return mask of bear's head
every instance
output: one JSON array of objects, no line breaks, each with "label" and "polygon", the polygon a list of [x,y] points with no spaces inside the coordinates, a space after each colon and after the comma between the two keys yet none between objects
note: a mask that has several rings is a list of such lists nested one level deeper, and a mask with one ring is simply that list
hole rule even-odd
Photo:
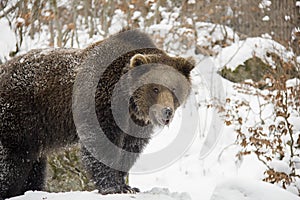
[{"label": "bear's head", "polygon": [[[150,123],[156,126],[162,126],[169,125],[172,120],[177,108],[185,102],[191,90],[190,75],[191,70],[194,68],[195,64],[193,58],[171,57],[165,54],[135,54],[130,60],[130,68],[137,71],[138,81],[140,86],[134,91],[130,100],[130,104],[129,108],[131,116],[135,121],[141,125],[146,125]],[[143,69],[141,70],[135,70],[137,69]]]}]

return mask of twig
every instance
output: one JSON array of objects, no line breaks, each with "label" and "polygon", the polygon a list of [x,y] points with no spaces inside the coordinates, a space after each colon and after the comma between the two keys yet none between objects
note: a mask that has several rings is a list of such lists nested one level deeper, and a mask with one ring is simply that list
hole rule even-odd
[{"label": "twig", "polygon": [[0,18],[7,16],[7,14],[8,14],[13,11],[20,6],[18,5],[20,4],[24,1],[21,0],[19,1],[15,4],[15,5],[11,7],[6,10],[4,9],[6,8],[3,9],[1,15],[0,13]]}]

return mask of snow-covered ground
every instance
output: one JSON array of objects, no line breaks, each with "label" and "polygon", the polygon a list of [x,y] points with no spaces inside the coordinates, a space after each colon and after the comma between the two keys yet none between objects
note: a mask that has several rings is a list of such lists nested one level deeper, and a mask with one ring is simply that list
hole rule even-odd
[{"label": "snow-covered ground", "polygon": [[280,188],[274,186],[268,183],[257,181],[252,181],[240,179],[229,179],[218,185],[215,190],[212,196],[211,200],[264,200],[268,199],[277,200],[299,200],[299,197],[284,190]]},{"label": "snow-covered ground", "polygon": [[154,188],[150,191],[137,194],[123,194],[107,195],[101,196],[96,192],[98,191],[88,192],[74,192],[58,193],[36,192],[32,192],[30,191],[25,193],[25,195],[13,198],[10,199],[13,200],[46,200],[44,199],[51,200],[80,200],[84,199],[93,200],[130,200],[134,199],[139,200],[191,200],[190,196],[186,193],[172,193],[167,189]]},{"label": "snow-covered ground", "polygon": [[[216,57],[204,57],[200,55],[195,55],[189,51],[183,57],[194,56],[197,61],[197,66],[192,75],[193,83],[193,91],[192,95],[195,101],[189,101],[176,115],[173,124],[155,136],[145,151],[146,155],[159,151],[172,143],[178,135],[179,129],[184,133],[194,132],[185,150],[169,164],[157,169],[141,172],[139,165],[133,169],[129,177],[130,185],[141,189],[141,194],[129,194],[100,196],[97,192],[80,192],[56,193],[36,192],[28,191],[22,196],[11,198],[11,200],[39,200],[43,199],[52,200],[78,200],[84,199],[125,200],[129,199],[146,200],[191,200],[261,200],[265,199],[280,200],[299,200],[299,197],[274,185],[262,182],[263,174],[265,167],[262,163],[257,161],[256,157],[250,155],[242,160],[237,160],[236,155],[238,148],[234,143],[236,135],[232,126],[226,127],[217,114],[215,109],[207,106],[210,100],[215,98],[222,99],[233,95],[237,95],[233,88],[233,84],[217,75],[216,70],[225,66],[233,68],[255,54],[265,59],[264,55],[267,50],[274,49],[285,51],[282,46],[269,39],[259,38],[252,38],[242,41],[231,31],[227,30],[235,40],[227,47],[218,49]],[[0,19],[0,59],[8,58],[9,52],[14,49],[15,35],[9,28],[5,19]],[[205,44],[207,37],[210,41],[222,39],[222,30],[215,32],[213,36],[208,36],[209,24],[205,23],[198,23],[198,43]],[[25,52],[33,48],[46,47],[46,36],[40,36],[38,41],[25,40],[20,52]],[[199,119],[196,127],[191,127],[187,119],[193,119],[195,115]],[[150,32],[158,29],[158,25],[147,30]],[[300,119],[296,118],[295,124],[300,124]],[[87,41],[84,35],[79,41]]]},{"label": "snow-covered ground", "polygon": [[[287,191],[270,184],[259,181],[253,181],[245,180],[238,178],[233,178],[225,180],[218,184],[211,195],[210,200],[264,200],[268,199],[277,200],[299,200],[299,197]],[[37,192],[28,191],[22,196],[12,198],[9,200],[78,200],[86,199],[91,200],[130,200],[134,199],[139,200],[192,200],[191,196],[187,193],[183,193],[171,192],[165,188],[154,188],[149,191],[136,194],[122,194],[108,195],[102,196],[97,193],[97,191],[89,192],[79,192],[53,193],[42,192],[36,191]],[[192,199],[205,199],[202,195]]]}]

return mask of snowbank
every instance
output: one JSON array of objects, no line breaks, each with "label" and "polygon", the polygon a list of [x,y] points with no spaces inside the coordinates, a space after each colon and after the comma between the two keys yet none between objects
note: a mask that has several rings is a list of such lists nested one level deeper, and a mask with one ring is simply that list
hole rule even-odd
[{"label": "snowbank", "polygon": [[9,200],[80,200],[84,199],[93,200],[133,200],[131,199],[140,200],[191,200],[190,196],[186,193],[171,193],[168,189],[158,188],[153,188],[151,191],[137,194],[119,194],[107,195],[103,196],[98,193],[96,192],[98,191],[88,192],[72,192],[58,193],[36,192],[29,191],[25,193],[25,195],[17,197],[12,198]]},{"label": "snowbank", "polygon": [[238,65],[242,64],[247,60],[255,56],[259,57],[261,60],[265,61],[272,66],[275,64],[272,58],[267,56],[267,53],[274,53],[282,57],[286,61],[290,60],[294,56],[293,53],[289,52],[285,47],[278,43],[272,40],[259,37],[252,38],[247,38],[246,40],[242,40],[234,43],[233,45],[223,48],[215,59],[217,68],[221,69],[226,66],[228,68],[234,70]]},{"label": "snowbank", "polygon": [[285,190],[275,186],[271,184],[260,181],[255,181],[251,180],[251,181],[243,179],[229,179],[219,184],[216,188],[211,199],[209,200],[264,200],[268,199],[273,200],[299,200],[299,197]]},{"label": "snowbank", "polygon": [[[242,179],[238,178],[231,178],[233,179],[228,179],[218,184],[215,189],[210,199],[211,200],[264,200],[268,199],[275,200],[300,200],[299,197],[285,190],[275,186],[271,184],[260,181]],[[152,190],[147,192],[136,194],[121,194],[107,195],[103,196],[97,193],[97,191],[89,192],[74,192],[56,193],[38,192],[34,192],[30,191],[25,193],[25,195],[8,199],[11,200],[78,200],[86,199],[91,200],[133,200],[131,199],[140,200],[191,200],[192,198],[186,193],[181,193],[171,192],[167,189],[161,188],[153,188]],[[199,198],[194,198],[195,200],[203,198],[199,196]]]}]

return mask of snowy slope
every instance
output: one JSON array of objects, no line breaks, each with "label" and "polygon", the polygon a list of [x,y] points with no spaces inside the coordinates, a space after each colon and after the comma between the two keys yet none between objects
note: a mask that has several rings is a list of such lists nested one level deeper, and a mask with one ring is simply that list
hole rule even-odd
[{"label": "snowy slope", "polygon": [[191,200],[191,199],[188,194],[184,193],[171,193],[168,189],[164,189],[154,188],[151,191],[137,194],[123,194],[105,195],[103,196],[97,193],[97,191],[91,192],[76,192],[58,193],[36,192],[34,192],[30,191],[25,193],[25,195],[17,197],[12,198],[9,200],[66,200],[80,200],[84,199],[93,200],[130,200],[134,199],[139,200]]}]

